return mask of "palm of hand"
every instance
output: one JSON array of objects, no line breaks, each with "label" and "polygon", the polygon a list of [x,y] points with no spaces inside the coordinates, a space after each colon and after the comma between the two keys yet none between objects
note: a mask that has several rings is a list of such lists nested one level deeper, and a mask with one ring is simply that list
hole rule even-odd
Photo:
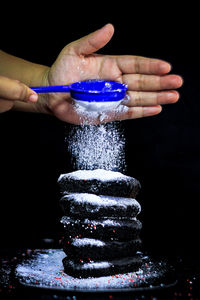
[{"label": "palm of hand", "polygon": [[[105,79],[109,80],[122,81],[121,73],[118,67],[114,58],[108,56],[104,56],[95,54],[84,56],[83,55],[79,56],[75,54],[71,54],[67,46],[60,54],[56,61],[52,66],[49,73],[48,78],[49,85],[53,85],[70,84],[74,82],[86,80],[91,79]],[[80,123],[80,117],[77,112],[73,104],[73,100],[71,99],[70,94],[55,94],[57,93],[49,95],[48,104],[51,110],[55,116],[64,121],[69,123],[78,124]]]},{"label": "palm of hand", "polygon": [[[91,79],[100,79],[118,81],[128,84],[128,92],[129,100],[124,104],[127,108],[124,112],[116,114],[111,112],[104,121],[106,122],[116,120],[132,119],[155,115],[161,112],[161,105],[165,104],[174,103],[178,100],[179,96],[178,92],[173,89],[179,88],[182,84],[182,78],[176,75],[168,75],[171,68],[169,64],[161,60],[129,55],[121,56],[110,56],[95,54],[95,52],[105,46],[110,40],[114,32],[113,26],[110,23],[102,28],[66,46],[61,52],[55,62],[49,70],[46,79],[45,85],[64,85],[79,81]],[[48,95],[46,104],[52,113],[61,120],[74,124],[81,124],[80,116],[77,112],[73,104],[73,100],[69,94],[57,93]],[[92,120],[93,124],[99,123],[99,120]]]}]

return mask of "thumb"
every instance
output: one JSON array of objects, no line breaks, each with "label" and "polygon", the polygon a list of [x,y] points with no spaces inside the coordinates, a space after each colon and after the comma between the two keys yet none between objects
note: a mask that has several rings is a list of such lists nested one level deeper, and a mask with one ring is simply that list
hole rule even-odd
[{"label": "thumb", "polygon": [[19,101],[32,102],[36,102],[38,98],[38,95],[32,90],[27,86],[19,81],[15,80],[2,76],[0,76],[0,99],[2,100]]},{"label": "thumb", "polygon": [[86,55],[91,54],[97,51],[103,47],[109,42],[112,37],[114,33],[114,28],[112,24],[108,24],[103,27],[88,35],[76,41],[71,43],[72,51],[77,55]]}]

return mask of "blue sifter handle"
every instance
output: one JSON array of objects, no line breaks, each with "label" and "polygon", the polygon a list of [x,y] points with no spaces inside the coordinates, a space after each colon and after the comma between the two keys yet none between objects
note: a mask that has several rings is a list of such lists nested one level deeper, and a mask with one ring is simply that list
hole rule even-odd
[{"label": "blue sifter handle", "polygon": [[69,93],[70,91],[70,85],[63,85],[59,86],[46,86],[30,87],[30,88],[37,93],[45,93],[60,92]]}]

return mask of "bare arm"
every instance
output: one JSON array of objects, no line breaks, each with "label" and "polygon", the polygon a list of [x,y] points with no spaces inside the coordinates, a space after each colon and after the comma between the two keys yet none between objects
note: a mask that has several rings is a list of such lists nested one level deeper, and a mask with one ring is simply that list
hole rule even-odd
[{"label": "bare arm", "polygon": [[47,69],[50,69],[46,66],[42,65],[33,63],[25,60],[6,53],[0,50],[0,75],[11,78],[12,79],[16,79],[22,82],[28,86],[40,85],[43,80],[44,75],[45,76]]},{"label": "bare arm", "polygon": [[[13,109],[27,111],[38,111],[47,112],[41,104],[40,106],[40,98],[36,106],[35,103],[38,99],[38,97],[28,86],[45,85],[45,77],[48,72],[49,67],[42,65],[33,63],[25,60],[6,53],[0,50],[0,112],[2,112],[12,108]],[[36,97],[32,97],[33,100],[29,99],[31,95],[35,95]]]}]

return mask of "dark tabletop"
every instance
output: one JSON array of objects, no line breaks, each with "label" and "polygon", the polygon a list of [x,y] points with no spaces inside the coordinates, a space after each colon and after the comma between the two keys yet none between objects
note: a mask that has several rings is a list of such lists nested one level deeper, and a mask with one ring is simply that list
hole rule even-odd
[{"label": "dark tabletop", "polygon": [[[146,290],[127,292],[118,292],[114,293],[106,292],[102,293],[80,292],[57,291],[49,289],[32,288],[16,284],[16,282],[13,278],[13,272],[17,262],[19,262],[19,257],[23,258],[28,253],[27,249],[12,249],[1,249],[1,263],[0,274],[1,278],[0,285],[0,299],[30,299],[47,300],[56,299],[61,300],[68,299],[66,300],[97,299],[109,299],[113,300],[122,299],[146,299],[155,299],[153,300],[162,299],[200,299],[200,258],[195,255],[190,257],[176,256],[170,256],[169,261],[175,269],[176,284],[174,281],[171,287],[162,287],[155,289],[150,288]],[[44,248],[47,244],[52,242],[50,241],[43,240],[41,244]]]}]

